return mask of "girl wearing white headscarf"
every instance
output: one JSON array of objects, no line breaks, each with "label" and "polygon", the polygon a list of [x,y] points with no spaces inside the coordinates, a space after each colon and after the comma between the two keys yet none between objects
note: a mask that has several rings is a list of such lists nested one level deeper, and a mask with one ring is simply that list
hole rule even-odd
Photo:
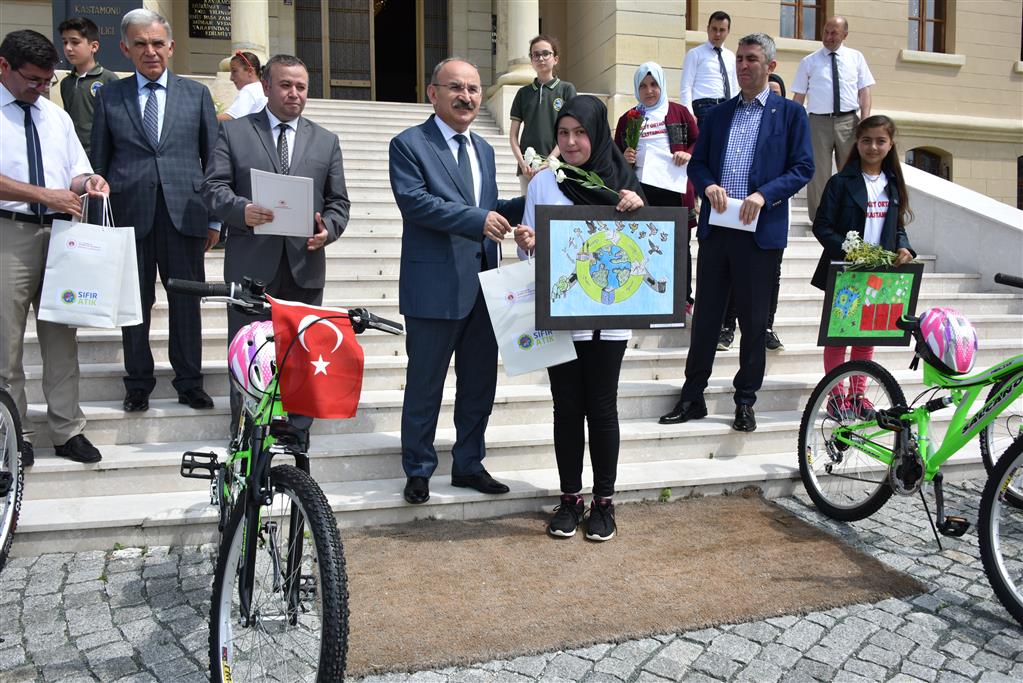
[{"label": "girl wearing white headscarf", "polygon": [[[644,117],[637,149],[633,149],[627,146],[624,138],[629,116],[628,112],[618,120],[615,135],[615,143],[622,151],[627,161],[634,164],[649,206],[685,206],[689,211],[689,228],[695,227],[696,223],[694,188],[690,180],[684,194],[644,182],[643,166],[648,156],[649,147],[657,147],[671,154],[670,163],[680,166],[689,162],[698,136],[697,123],[691,112],[684,105],[668,101],[663,85],[665,81],[662,66],[650,60],[639,66],[634,75],[634,92],[638,104],[633,108]],[[688,269],[690,276],[687,286],[687,310],[691,310],[692,298],[691,254],[687,251]]]}]

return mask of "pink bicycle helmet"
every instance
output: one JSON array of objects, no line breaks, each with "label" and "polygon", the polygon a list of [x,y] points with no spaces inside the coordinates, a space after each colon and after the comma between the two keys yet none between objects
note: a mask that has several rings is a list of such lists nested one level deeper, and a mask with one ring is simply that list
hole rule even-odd
[{"label": "pink bicycle helmet", "polygon": [[967,373],[973,368],[976,358],[978,346],[978,339],[975,329],[968,319],[955,309],[944,307],[935,307],[924,312],[920,317],[920,328],[922,343],[918,345],[918,351],[925,361],[946,374],[954,375]]},{"label": "pink bicycle helmet", "polygon": [[269,321],[257,321],[244,326],[236,333],[229,347],[228,358],[229,374],[247,401],[260,395],[267,389],[273,376],[273,370],[271,363],[275,361],[275,347],[273,341],[273,324]]}]

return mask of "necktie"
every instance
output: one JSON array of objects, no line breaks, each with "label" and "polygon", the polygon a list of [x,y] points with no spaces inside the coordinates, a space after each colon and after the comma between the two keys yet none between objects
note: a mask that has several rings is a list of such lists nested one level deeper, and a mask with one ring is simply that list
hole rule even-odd
[{"label": "necktie", "polygon": [[284,123],[278,124],[279,133],[277,145],[277,150],[282,174],[288,175],[290,171],[289,153],[289,149],[287,141],[286,132],[288,126]]},{"label": "necktie", "polygon": [[453,137],[458,141],[459,147],[457,159],[460,173],[466,186],[470,191],[470,196],[475,206],[475,189],[470,161],[467,146],[468,140],[465,135],[458,134]]},{"label": "necktie", "polygon": [[[25,118],[24,124],[25,132],[27,157],[29,169],[29,182],[33,185],[45,187],[45,181],[39,136],[31,115],[32,105],[25,102],[17,101],[18,105],[24,110]],[[45,208],[42,204],[33,203],[29,205],[33,214],[43,215]]]},{"label": "necktie", "polygon": [[832,87],[833,93],[833,113],[838,115],[841,111],[841,105],[840,88],[838,64],[836,52],[830,52],[831,62]]},{"label": "necktie", "polygon": [[730,99],[731,95],[730,90],[730,84],[728,74],[722,55],[722,49],[718,46],[713,49],[716,51],[719,64],[720,74],[722,79],[724,96],[725,100]]},{"label": "necktie", "polygon": [[156,96],[160,84],[151,82],[146,85],[150,92],[146,102],[143,114],[143,127],[151,143],[154,148],[159,145],[159,103]]}]

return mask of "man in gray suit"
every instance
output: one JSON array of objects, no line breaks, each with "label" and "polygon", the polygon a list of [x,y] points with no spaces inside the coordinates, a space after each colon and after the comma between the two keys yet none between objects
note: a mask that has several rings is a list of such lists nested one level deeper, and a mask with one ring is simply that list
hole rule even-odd
[{"label": "man in gray suit", "polygon": [[[171,73],[166,66],[174,48],[170,25],[161,15],[142,8],[126,13],[121,22],[122,50],[135,64],[136,74],[103,87],[96,101],[90,154],[94,169],[110,181],[112,210],[117,225],[134,226],[144,323],[122,329],[126,372],[124,408],[128,412],[148,410],[149,396],[156,384],[149,334],[157,268],[164,284],[168,278],[204,280],[203,253],[219,238],[219,225],[211,224],[198,192],[218,131],[211,94],[203,85]],[[168,293],[169,321],[169,355],[179,402],[194,408],[213,408],[213,402],[203,389],[200,307],[197,297]]]},{"label": "man in gray suit", "polygon": [[[291,55],[276,55],[270,59],[263,71],[263,86],[268,99],[265,110],[222,124],[212,160],[201,188],[202,199],[211,213],[224,221],[226,234],[224,277],[227,282],[239,282],[244,276],[263,282],[272,296],[314,305],[322,304],[326,265],[323,247],[339,238],[348,223],[350,203],[347,194],[338,136],[301,116],[306,103],[309,77],[303,61]],[[273,210],[253,204],[250,176],[251,169],[311,178],[313,182],[314,225],[308,226],[309,238],[254,234],[253,227],[273,221]],[[291,425],[299,430],[293,435],[301,451],[307,449],[310,418],[292,415]],[[229,342],[240,328],[256,318],[228,309]],[[238,400],[232,395],[233,422],[237,418]]]}]

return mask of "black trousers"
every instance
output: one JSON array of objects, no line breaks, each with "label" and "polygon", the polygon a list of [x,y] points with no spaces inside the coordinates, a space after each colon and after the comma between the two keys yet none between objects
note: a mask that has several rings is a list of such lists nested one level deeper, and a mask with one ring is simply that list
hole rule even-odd
[{"label": "black trousers", "polygon": [[[668,207],[683,207],[688,214],[688,208],[682,206],[682,194],[654,186],[641,183],[649,206]],[[683,228],[687,231],[676,234],[676,239],[684,239],[686,246],[687,269],[686,288],[686,301],[693,304],[692,287],[692,280],[693,276],[691,252],[691,243],[688,228]]]},{"label": "black trousers", "polygon": [[741,334],[740,353],[740,367],[733,380],[735,404],[753,405],[762,383],[766,364],[765,338],[771,293],[771,282],[776,276],[781,249],[761,249],[755,242],[754,233],[712,226],[706,238],[700,240],[697,270],[697,289],[700,294],[694,313],[692,334],[681,397],[683,401],[701,400],[711,375],[721,323],[730,292],[734,295]]},{"label": "black trousers", "polygon": [[[275,298],[318,306],[322,304],[323,296],[323,288],[304,288],[295,283],[286,252],[282,247],[279,257],[279,264],[273,280],[266,285],[266,292]],[[260,320],[269,320],[271,316],[269,310],[252,316],[227,307],[228,323],[228,347],[239,329],[248,324]],[[241,408],[241,396],[232,385],[230,398],[232,414],[231,430],[237,423]],[[308,430],[314,420],[309,417],[290,413],[288,422],[299,429]],[[225,248],[230,250],[230,237]],[[266,254],[267,258],[274,258],[273,254]]]},{"label": "black trousers", "polygon": [[[136,240],[136,246],[143,319],[141,324],[122,328],[122,338],[126,375],[124,382],[126,390],[140,389],[150,394],[155,387],[154,360],[150,344],[151,313],[155,298],[155,282],[158,270],[163,285],[170,278],[204,281],[204,238],[180,234],[173,225],[168,213],[162,191],[158,187],[153,226],[148,235]],[[175,377],[172,383],[178,393],[204,386],[201,372],[202,338],[199,297],[167,292],[169,323],[168,353]]]},{"label": "black trousers", "polygon": [[[780,281],[782,270],[782,263],[784,250],[779,250],[779,255],[774,286],[773,286],[767,323],[767,329],[773,329],[774,321],[778,305],[780,289]],[[727,329],[733,331],[736,329],[737,316],[737,311],[734,297],[730,295],[722,325],[722,329]]]},{"label": "black trousers", "polygon": [[582,475],[585,444],[584,420],[588,427],[590,456],[594,479],[593,495],[610,498],[614,493],[620,442],[617,402],[618,381],[627,341],[575,341],[577,360],[548,368],[554,407],[554,436],[556,456],[562,492],[572,494],[582,491]]}]

